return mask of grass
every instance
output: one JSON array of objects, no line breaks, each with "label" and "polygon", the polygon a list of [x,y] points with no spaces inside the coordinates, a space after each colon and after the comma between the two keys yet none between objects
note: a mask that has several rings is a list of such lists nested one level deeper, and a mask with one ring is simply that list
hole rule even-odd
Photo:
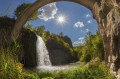
[{"label": "grass", "polygon": [[9,47],[6,49],[5,49],[2,47],[0,47],[0,79],[115,79],[110,75],[109,70],[105,65],[106,64],[104,64],[100,62],[91,62],[87,68],[85,65],[81,67],[76,68],[71,70],[65,71],[61,71],[57,73],[55,72],[52,73],[47,71],[43,72],[36,72],[28,70],[26,70],[23,68],[23,64],[19,63],[17,57],[20,46],[15,42],[14,41],[15,45],[16,46],[10,47]]},{"label": "grass", "polygon": [[34,72],[23,69],[23,65],[17,61],[16,57],[14,57],[14,55],[11,49],[4,50],[6,49],[1,48],[0,53],[0,78],[3,79],[115,79],[110,75],[109,70],[104,64],[100,62],[96,63],[95,61],[95,63],[91,62],[89,65],[89,67],[84,66],[80,67],[67,71],[61,71],[57,73],[53,72],[53,73],[47,71],[45,72]]},{"label": "grass", "polygon": [[1,48],[0,53],[0,74],[1,72],[0,77],[2,79],[18,79],[16,78],[21,79],[23,78],[22,66],[24,66],[16,60],[18,59],[14,59],[16,58],[13,53],[14,52],[10,52],[13,51],[9,49],[11,48],[5,49]]}]

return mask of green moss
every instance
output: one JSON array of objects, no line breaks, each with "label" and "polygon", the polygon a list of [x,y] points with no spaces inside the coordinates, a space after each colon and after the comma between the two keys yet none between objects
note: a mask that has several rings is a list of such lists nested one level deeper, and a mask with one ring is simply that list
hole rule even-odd
[{"label": "green moss", "polygon": [[22,30],[22,40],[23,48],[25,52],[25,66],[30,66],[31,67],[36,66],[36,42],[37,38],[35,33],[29,29],[25,28]]}]

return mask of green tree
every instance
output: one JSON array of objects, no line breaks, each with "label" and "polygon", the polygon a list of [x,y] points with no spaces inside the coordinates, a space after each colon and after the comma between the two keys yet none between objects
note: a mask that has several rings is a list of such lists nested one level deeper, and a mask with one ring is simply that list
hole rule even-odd
[{"label": "green tree", "polygon": [[88,34],[88,37],[85,38],[85,42],[86,41],[84,46],[79,46],[74,48],[74,51],[78,53],[77,55],[79,60],[82,61],[89,62],[90,60],[95,58],[98,57],[102,60],[103,60],[104,54],[104,52],[103,43],[100,35],[99,32],[96,32],[96,35],[92,35],[90,31]]},{"label": "green tree", "polygon": [[44,31],[45,31],[45,26],[40,26],[34,29],[36,30],[34,30],[36,33],[37,34],[41,36],[42,36]]},{"label": "green tree", "polygon": [[[30,5],[31,7],[32,3],[27,3],[29,4],[24,3],[20,5],[16,8],[16,9],[14,13],[17,18],[23,13],[25,9],[27,9]],[[29,19],[29,21],[33,21],[38,19],[38,10],[34,12]]]},{"label": "green tree", "polygon": [[63,32],[60,32],[59,36],[62,37],[63,37]]},{"label": "green tree", "polygon": [[31,25],[28,23],[26,27],[26,28],[31,29],[32,29],[32,25]]}]

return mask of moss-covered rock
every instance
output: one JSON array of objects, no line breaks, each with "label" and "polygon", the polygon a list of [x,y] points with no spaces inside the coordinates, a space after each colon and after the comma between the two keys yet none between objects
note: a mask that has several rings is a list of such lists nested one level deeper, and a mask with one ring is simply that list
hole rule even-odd
[{"label": "moss-covered rock", "polygon": [[63,39],[58,36],[54,34],[52,34],[48,40],[47,39],[46,45],[48,49],[50,58],[52,65],[62,65],[67,64],[73,61],[74,55],[72,48],[70,47],[68,43],[66,43]]},{"label": "moss-covered rock", "polygon": [[61,38],[65,41],[64,42],[68,43],[71,48],[73,48],[71,39],[67,36],[67,35],[63,37],[59,37]]},{"label": "moss-covered rock", "polygon": [[24,66],[28,67],[32,67],[36,66],[36,42],[37,38],[35,33],[28,29],[25,28],[23,29],[21,35],[22,33],[21,37],[22,35],[22,42],[23,48],[25,52],[24,59]]},{"label": "moss-covered rock", "polygon": [[10,44],[11,42],[11,36],[10,38],[11,34],[12,29],[13,31],[14,25],[16,20],[14,18],[4,17],[0,17],[0,45],[4,46],[2,45],[6,46]]}]

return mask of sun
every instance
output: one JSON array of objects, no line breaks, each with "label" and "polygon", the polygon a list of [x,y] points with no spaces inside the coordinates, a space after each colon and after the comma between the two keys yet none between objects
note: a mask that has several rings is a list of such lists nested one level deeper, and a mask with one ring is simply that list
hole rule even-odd
[{"label": "sun", "polygon": [[65,21],[65,17],[63,16],[58,16],[57,18],[57,22],[60,23],[64,23]]}]

